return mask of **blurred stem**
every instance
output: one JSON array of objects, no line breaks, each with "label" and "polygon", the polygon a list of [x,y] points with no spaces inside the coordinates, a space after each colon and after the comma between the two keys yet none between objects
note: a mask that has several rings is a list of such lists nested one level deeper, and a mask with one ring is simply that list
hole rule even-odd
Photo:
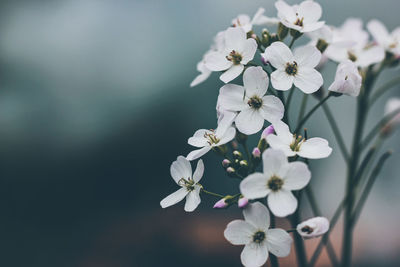
[{"label": "blurred stem", "polygon": [[325,102],[322,107],[334,134],[337,142],[344,158],[346,162],[347,163],[348,163],[349,157],[342,135],[336,122],[330,110],[328,105]]},{"label": "blurred stem", "polygon": [[[274,255],[270,253],[269,255],[270,257],[271,266],[274,267],[279,267],[279,263],[278,258]],[[270,228],[274,228],[276,227],[276,223],[274,213],[273,215],[271,211],[270,213]]]},{"label": "blurred stem", "polygon": [[[297,263],[299,267],[307,267],[307,259],[305,247],[303,239],[299,234],[295,233],[293,235],[296,251],[297,259]],[[298,224],[299,224],[301,219],[300,216],[300,208],[298,208],[295,212],[290,218],[291,228],[296,228]],[[301,190],[300,192],[299,190],[298,201],[298,207],[300,207]]]},{"label": "blurred stem", "polygon": [[286,109],[286,110],[284,111],[288,113],[289,111],[290,105],[295,89],[294,85],[293,85],[289,92],[288,97],[286,103],[286,107],[285,105]]},{"label": "blurred stem", "polygon": [[212,192],[208,191],[203,188],[202,187],[201,191],[209,195],[220,198],[224,198],[225,196]]},{"label": "blurred stem", "polygon": [[297,122],[299,122],[303,119],[307,104],[308,96],[308,94],[303,94],[303,96],[300,109],[298,117]]},{"label": "blurred stem", "polygon": [[303,119],[299,122],[298,123],[296,128],[294,132],[295,133],[297,133],[302,127],[305,123],[317,109],[325,103],[325,102],[333,95],[329,94],[325,97],[311,109]]},{"label": "blurred stem", "polygon": [[[285,98],[283,92],[283,91],[278,90],[277,92],[278,96],[278,97],[281,101],[285,107],[286,108]],[[288,114],[285,110],[283,120],[286,124],[290,123],[288,121]]]},{"label": "blurred stem", "polygon": [[382,95],[390,89],[400,83],[400,76],[393,79],[386,83],[376,90],[376,91],[372,96],[370,100],[369,105],[372,106],[379,98]]}]

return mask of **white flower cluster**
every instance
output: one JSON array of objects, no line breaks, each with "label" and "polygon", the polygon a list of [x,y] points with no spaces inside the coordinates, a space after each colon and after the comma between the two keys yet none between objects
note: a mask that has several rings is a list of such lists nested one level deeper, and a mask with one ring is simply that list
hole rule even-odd
[{"label": "white flower cluster", "polygon": [[[285,258],[290,252],[292,237],[283,229],[270,229],[270,212],[276,217],[286,217],[296,212],[298,206],[297,193],[309,184],[311,175],[308,165],[308,159],[320,159],[328,157],[333,152],[326,139],[317,137],[309,138],[306,131],[302,137],[298,126],[294,132],[290,130],[285,111],[288,107],[283,92],[298,89],[305,94],[314,94],[319,100],[323,97],[346,95],[357,97],[362,86],[364,70],[376,64],[390,61],[392,65],[400,56],[400,29],[390,32],[377,20],[370,21],[367,26],[375,41],[371,41],[360,19],[347,19],[341,27],[328,26],[321,20],[322,10],[318,3],[310,0],[291,6],[281,0],[275,3],[277,18],[270,18],[264,15],[264,9],[260,8],[252,19],[246,15],[240,15],[232,21],[231,27],[218,33],[210,49],[196,67],[200,73],[190,85],[195,86],[203,82],[214,72],[221,72],[220,79],[225,83],[220,89],[216,107],[218,124],[215,130],[199,129],[188,140],[188,144],[196,148],[185,157],[180,156],[171,164],[171,176],[181,188],[161,201],[162,208],[171,206],[186,198],[185,211],[191,212],[201,203],[200,193],[209,194],[220,199],[213,208],[227,208],[236,202],[243,211],[244,220],[235,220],[228,224],[224,234],[227,240],[236,245],[245,245],[240,258],[244,266],[261,266],[267,261],[269,253]],[[194,174],[190,162],[200,158],[211,150],[225,157],[222,164],[228,176],[240,179],[239,193],[235,195],[221,195],[208,191],[199,183],[204,171],[203,160],[199,160]],[[297,233],[305,238],[320,236],[329,230],[329,221],[322,217],[316,217],[297,225]],[[323,92],[324,80],[320,71],[327,59],[338,63],[335,80],[327,87],[330,93]],[[246,142],[248,136],[262,131],[261,138],[250,154]],[[306,35],[310,40],[307,45],[293,48],[294,41]],[[259,36],[254,29],[259,25],[277,28],[277,33],[271,33],[265,28]],[[285,44],[285,38],[291,36],[291,44]],[[389,109],[400,106],[397,102],[390,105]],[[237,148],[240,143],[245,149],[243,153]],[[268,208],[260,202],[266,197]],[[265,120],[271,125],[265,127]],[[258,171],[259,164],[263,169]],[[242,77],[242,82],[237,77]]]}]

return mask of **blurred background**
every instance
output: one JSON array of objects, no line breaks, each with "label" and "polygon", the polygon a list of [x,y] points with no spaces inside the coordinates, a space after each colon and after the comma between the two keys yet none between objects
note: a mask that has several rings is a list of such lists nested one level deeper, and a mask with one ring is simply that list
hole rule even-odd
[{"label": "blurred background", "polygon": [[[211,208],[216,199],[204,196],[198,209],[190,214],[184,213],[182,203],[163,211],[159,205],[160,200],[177,189],[169,173],[169,165],[179,155],[186,155],[192,148],[185,142],[198,128],[215,128],[215,103],[221,83],[216,73],[204,83],[194,88],[188,88],[196,74],[196,64],[210,45],[215,34],[229,26],[232,18],[241,13],[253,14],[262,5],[270,16],[276,15],[272,0],[209,0],[195,1],[129,0],[20,1],[2,0],[0,7],[0,266],[12,267],[29,266],[127,267],[132,266],[240,266],[240,247],[233,246],[223,239],[223,231],[227,223],[243,216],[236,207],[220,211]],[[395,150],[373,190],[355,232],[354,257],[356,266],[400,266],[400,236],[398,232],[400,190],[399,133],[395,133],[384,147]],[[329,159],[312,161],[313,176],[312,183],[324,215],[329,219],[343,196],[345,167],[336,143],[322,112],[318,112],[307,125],[310,136],[322,136],[328,139],[335,150]],[[328,24],[339,25],[348,17],[359,17],[366,21],[372,18],[380,18],[390,30],[399,25],[398,12],[400,5],[399,0],[366,1],[362,0],[320,0],[324,11],[323,18]],[[210,154],[204,158],[206,169],[203,183],[208,189],[225,194],[237,192],[238,183],[225,176],[218,157]],[[351,139],[356,101],[348,96],[329,101],[348,145]],[[369,127],[382,117],[385,100],[390,96],[400,96],[398,87],[383,97],[370,113]],[[335,65],[329,64],[324,74],[326,85],[333,80]],[[388,71],[379,79],[378,85],[400,73],[397,69]],[[331,237],[335,245],[339,249],[341,236],[340,223]],[[282,266],[294,266],[293,254],[280,262]],[[330,266],[324,251],[318,266]],[[310,252],[318,240],[306,241]],[[304,219],[311,216],[305,203]],[[296,105],[300,100],[300,94],[295,94]],[[285,227],[285,221],[278,221],[280,227]]]}]

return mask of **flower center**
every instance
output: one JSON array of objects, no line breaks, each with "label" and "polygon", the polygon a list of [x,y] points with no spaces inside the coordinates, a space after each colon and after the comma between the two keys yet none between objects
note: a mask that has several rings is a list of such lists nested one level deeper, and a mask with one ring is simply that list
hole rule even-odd
[{"label": "flower center", "polygon": [[357,56],[353,53],[349,51],[348,54],[349,61],[350,60],[354,62],[357,60]]},{"label": "flower center", "polygon": [[229,55],[230,56],[226,56],[226,58],[228,61],[232,61],[234,65],[239,65],[242,60],[242,55],[238,53],[234,50],[232,50]]},{"label": "flower center", "polygon": [[261,98],[257,96],[254,96],[250,98],[247,103],[248,103],[249,106],[254,109],[258,109],[262,107],[263,102]]},{"label": "flower center", "polygon": [[183,187],[186,187],[187,191],[189,191],[189,192],[194,190],[195,189],[194,185],[195,183],[193,179],[189,177],[187,179],[183,178],[181,178],[178,182],[179,185]]},{"label": "flower center", "polygon": [[[303,23],[304,17],[300,18],[297,18],[297,19],[294,24],[295,25],[302,27],[303,27]],[[298,15],[297,13],[296,15]]]},{"label": "flower center", "polygon": [[253,236],[253,242],[258,243],[258,244],[265,240],[265,232],[261,231],[256,232]]},{"label": "flower center", "polygon": [[305,140],[301,135],[297,137],[295,133],[293,136],[293,140],[291,144],[290,145],[291,150],[295,152],[298,152],[299,151],[302,144]]},{"label": "flower center", "polygon": [[270,189],[274,192],[279,191],[282,187],[284,183],[284,181],[279,177],[275,175],[274,175],[268,180],[267,187]]},{"label": "flower center", "polygon": [[293,76],[297,74],[298,69],[297,62],[293,61],[293,63],[289,63],[289,61],[286,65],[285,71],[288,75],[292,75]]},{"label": "flower center", "polygon": [[313,228],[312,228],[308,226],[303,226],[305,227],[301,228],[301,231],[305,233],[310,234],[313,232]]},{"label": "flower center", "polygon": [[213,130],[209,130],[212,132],[206,132],[203,137],[207,139],[207,143],[210,145],[211,145],[219,143],[220,139],[216,137],[216,136]]}]

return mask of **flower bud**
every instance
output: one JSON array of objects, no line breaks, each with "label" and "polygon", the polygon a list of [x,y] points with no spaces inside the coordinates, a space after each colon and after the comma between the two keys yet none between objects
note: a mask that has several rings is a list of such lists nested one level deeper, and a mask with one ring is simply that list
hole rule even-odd
[{"label": "flower bud", "polygon": [[249,202],[250,201],[246,198],[242,196],[241,196],[238,201],[238,206],[239,208],[243,208],[247,206]]},{"label": "flower bud", "polygon": [[230,166],[229,165],[232,163],[227,159],[224,159],[222,162],[222,166],[226,168]]},{"label": "flower bud", "polygon": [[272,124],[270,126],[266,127],[263,131],[261,135],[261,139],[266,139],[267,136],[274,133],[274,128]]},{"label": "flower bud", "polygon": [[262,31],[261,38],[262,36],[261,40],[261,44],[265,46],[266,47],[270,45],[271,41],[271,37],[268,31],[269,30],[263,29]]},{"label": "flower bud", "polygon": [[259,158],[261,156],[261,152],[259,148],[257,147],[255,147],[252,152],[253,157],[255,158]]},{"label": "flower bud", "polygon": [[228,174],[233,174],[237,171],[232,167],[228,167],[226,170]]},{"label": "flower bud", "polygon": [[241,167],[248,167],[248,163],[247,160],[241,160],[239,163]]},{"label": "flower bud", "polygon": [[214,204],[213,208],[218,209],[220,209],[228,207],[228,203],[227,203],[225,198],[223,198],[221,199]]},{"label": "flower bud", "polygon": [[304,239],[308,239],[320,236],[326,233],[329,229],[329,222],[327,218],[323,217],[315,217],[301,223],[297,225],[297,231],[299,235],[301,235]]},{"label": "flower bud", "polygon": [[234,153],[233,154],[234,158],[241,159],[242,157],[242,153],[240,151],[236,150],[232,152]]},{"label": "flower bud", "polygon": [[324,52],[328,46],[328,43],[323,39],[318,39],[316,46],[316,48],[322,53],[320,54],[324,53]]}]

